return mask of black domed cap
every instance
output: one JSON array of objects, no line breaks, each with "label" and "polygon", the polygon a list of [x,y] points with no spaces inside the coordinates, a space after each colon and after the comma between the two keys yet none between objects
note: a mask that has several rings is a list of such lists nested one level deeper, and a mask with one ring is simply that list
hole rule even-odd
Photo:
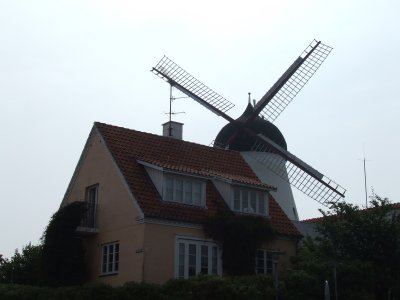
[{"label": "black domed cap", "polygon": [[[267,137],[286,150],[287,150],[287,145],[285,140],[282,134],[277,127],[270,122],[257,116],[253,121],[248,127],[250,129],[257,134],[262,134]],[[255,139],[242,130],[235,140],[229,145],[229,149],[239,151],[250,151],[255,142]],[[216,138],[214,145],[226,145],[231,136],[238,130],[240,125],[233,123],[229,123],[221,129]],[[236,120],[242,122],[246,119],[252,114],[254,110],[253,106],[249,103],[246,109],[242,115]]]}]

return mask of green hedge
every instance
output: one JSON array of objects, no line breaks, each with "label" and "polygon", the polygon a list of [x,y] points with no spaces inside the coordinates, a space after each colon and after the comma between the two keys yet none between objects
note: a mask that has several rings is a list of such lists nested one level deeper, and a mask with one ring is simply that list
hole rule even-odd
[{"label": "green hedge", "polygon": [[227,299],[232,300],[247,299],[262,300],[275,299],[272,280],[269,276],[258,275],[254,276],[226,278],[207,276],[199,276],[193,279],[187,280],[171,280],[162,286],[153,284],[141,283],[127,283],[121,287],[114,288],[104,284],[94,284],[79,286],[54,288],[4,284],[0,284],[0,299],[5,300],[96,300],[185,300],[210,300]]}]

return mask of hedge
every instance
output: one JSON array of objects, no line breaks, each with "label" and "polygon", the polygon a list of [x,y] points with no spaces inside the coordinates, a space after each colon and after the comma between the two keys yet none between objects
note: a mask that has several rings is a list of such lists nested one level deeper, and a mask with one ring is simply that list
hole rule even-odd
[{"label": "hedge", "polygon": [[188,280],[170,280],[166,284],[162,285],[143,283],[127,283],[120,287],[113,287],[103,284],[91,284],[79,286],[53,288],[49,287],[40,287],[10,284],[0,284],[0,299],[5,300],[96,300],[185,300],[210,300],[227,299],[232,300],[247,299],[262,300],[275,299],[275,294],[271,277],[262,275],[224,278],[211,276],[201,276]]}]

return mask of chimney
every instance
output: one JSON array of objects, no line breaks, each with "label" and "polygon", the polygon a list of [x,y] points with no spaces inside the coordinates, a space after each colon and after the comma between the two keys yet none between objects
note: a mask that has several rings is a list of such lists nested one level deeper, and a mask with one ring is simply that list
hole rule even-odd
[{"label": "chimney", "polygon": [[181,123],[173,121],[170,121],[163,124],[162,123],[163,129],[163,136],[171,137],[177,139],[182,140],[183,123]]}]

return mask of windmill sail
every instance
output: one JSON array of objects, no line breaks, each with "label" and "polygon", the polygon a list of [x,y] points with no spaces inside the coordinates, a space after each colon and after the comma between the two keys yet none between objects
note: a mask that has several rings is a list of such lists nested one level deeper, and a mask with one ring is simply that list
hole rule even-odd
[{"label": "windmill sail", "polygon": [[235,105],[211,89],[195,78],[167,57],[165,55],[151,71],[185,94],[201,104],[216,114],[223,117],[229,121],[233,121],[234,120],[225,113]]},{"label": "windmill sail", "polygon": [[324,61],[331,51],[332,47],[323,44],[314,40],[302,53],[288,69],[268,91],[260,100],[255,107],[254,115],[248,120],[250,121],[260,114],[265,118],[271,122],[273,122],[294,98],[300,91],[317,70]]},{"label": "windmill sail", "polygon": [[225,113],[235,105],[202,83],[165,56],[159,62],[151,71],[164,80],[216,114],[223,117],[228,121],[235,124],[236,129],[225,144],[229,145],[243,132],[253,137],[256,141],[250,152],[254,155],[256,160],[277,175],[313,199],[322,204],[327,205],[331,202],[338,202],[344,195],[346,190],[336,183],[272,141],[263,135],[253,132],[250,125],[260,114],[270,121],[274,121],[314,74],[329,54],[333,48],[314,40],[303,52],[255,106],[252,114],[244,119],[236,121]]},{"label": "windmill sail", "polygon": [[[343,198],[346,190],[335,182],[313,168],[297,157],[281,147],[268,138],[260,134],[252,148],[252,154],[254,158],[278,176],[287,181],[293,186],[321,204],[328,206],[329,203],[336,202]],[[264,154],[268,152],[268,156]]]}]

